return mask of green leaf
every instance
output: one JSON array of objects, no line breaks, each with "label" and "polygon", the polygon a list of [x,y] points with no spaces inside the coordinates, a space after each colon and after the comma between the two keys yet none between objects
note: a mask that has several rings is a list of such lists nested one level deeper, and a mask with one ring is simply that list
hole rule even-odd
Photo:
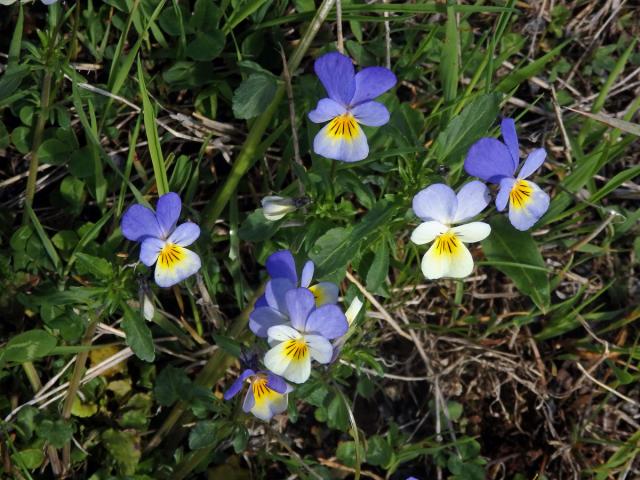
[{"label": "green leaf", "polygon": [[149,328],[139,312],[135,312],[129,307],[124,304],[124,318],[122,322],[122,328],[126,336],[126,343],[130,346],[137,357],[144,361],[153,362],[155,358],[155,349],[151,332]]},{"label": "green leaf", "polygon": [[23,363],[32,361],[46,356],[54,349],[57,344],[57,339],[46,331],[38,329],[34,329],[15,336],[7,343],[3,350],[3,360],[18,363]]},{"label": "green leaf", "polygon": [[154,389],[155,396],[158,403],[163,406],[169,406],[176,402],[178,399],[182,399],[184,393],[191,388],[191,382],[183,370],[169,366],[158,375]]},{"label": "green leaf", "polygon": [[341,395],[335,395],[332,399],[327,409],[327,423],[330,428],[347,431],[349,427],[349,421],[348,410]]},{"label": "green leaf", "polygon": [[366,462],[372,465],[383,467],[388,464],[391,460],[393,452],[386,438],[378,435],[374,435],[368,439]]},{"label": "green leaf", "polygon": [[111,456],[113,461],[116,465],[121,475],[134,475],[141,456],[140,440],[139,435],[131,431],[119,431],[112,429],[108,429],[102,433],[102,443]]},{"label": "green leaf", "polygon": [[23,468],[30,470],[38,468],[43,462],[45,457],[42,449],[32,448],[16,452],[11,455],[12,462]]},{"label": "green leaf", "polygon": [[267,220],[264,215],[262,209],[257,209],[246,217],[242,223],[238,231],[239,238],[246,241],[254,242],[265,241],[272,237],[277,231],[277,223]]},{"label": "green leaf", "polygon": [[384,283],[387,276],[389,265],[389,252],[387,244],[384,240],[375,248],[375,254],[374,259],[367,273],[366,280],[367,288],[371,291],[377,291]]},{"label": "green leaf", "polygon": [[37,436],[47,441],[55,448],[61,448],[70,440],[73,433],[73,427],[69,422],[62,420],[58,420],[54,421],[47,419],[40,423],[37,429]]},{"label": "green leaf", "polygon": [[189,445],[190,449],[194,450],[211,446],[217,444],[217,436],[218,428],[216,422],[212,421],[202,421],[197,423],[195,427],[191,431],[189,435]]},{"label": "green leaf", "polygon": [[490,236],[482,242],[484,252],[487,258],[487,264],[492,265],[513,280],[518,290],[529,297],[543,313],[547,311],[550,303],[550,286],[544,261],[530,233],[519,231],[512,227],[505,216],[498,216],[490,222],[492,229]]},{"label": "green leaf", "polygon": [[65,163],[69,160],[70,156],[74,150],[72,146],[56,138],[51,138],[42,142],[37,152],[39,162],[44,164],[61,165]]},{"label": "green leaf", "polygon": [[106,259],[82,253],[76,253],[77,263],[77,270],[82,274],[89,274],[99,279],[107,280],[113,277],[113,267]]},{"label": "green leaf", "polygon": [[446,128],[438,135],[434,147],[438,161],[443,164],[454,165],[462,162],[464,156],[472,144],[485,135],[494,123],[499,111],[501,94],[492,93],[480,96],[462,110],[460,114],[450,121]]},{"label": "green leaf", "polygon": [[442,51],[440,58],[440,76],[442,81],[444,101],[446,106],[452,105],[455,100],[457,95],[458,79],[458,64],[460,45],[457,21],[457,16],[453,5],[448,5],[446,9],[447,13],[445,40],[443,44]]},{"label": "green leaf", "polygon": [[81,180],[72,176],[67,176],[62,180],[60,187],[60,191],[63,198],[77,210],[83,206],[85,196],[84,193],[85,183]]},{"label": "green leaf", "polygon": [[223,50],[225,43],[225,38],[222,32],[218,30],[216,30],[209,32],[199,32],[192,41],[188,44],[186,53],[189,58],[199,61],[210,61],[218,57]]},{"label": "green leaf", "polygon": [[256,117],[264,112],[273,100],[277,89],[277,80],[272,76],[260,74],[251,74],[246,80],[245,79],[234,93],[232,102],[234,116],[239,119],[248,119]]}]

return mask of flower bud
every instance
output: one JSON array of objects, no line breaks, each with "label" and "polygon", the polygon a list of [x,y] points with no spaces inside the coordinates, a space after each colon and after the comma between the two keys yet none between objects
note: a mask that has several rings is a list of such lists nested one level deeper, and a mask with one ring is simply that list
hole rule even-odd
[{"label": "flower bud", "polygon": [[286,197],[272,196],[266,196],[261,201],[265,218],[270,221],[276,221],[282,218],[289,213],[295,211],[297,207],[294,199]]}]

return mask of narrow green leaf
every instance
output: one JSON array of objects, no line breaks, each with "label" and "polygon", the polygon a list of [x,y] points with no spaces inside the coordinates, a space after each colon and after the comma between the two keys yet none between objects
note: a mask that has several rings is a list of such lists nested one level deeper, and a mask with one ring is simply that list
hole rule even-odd
[{"label": "narrow green leaf", "polygon": [[25,205],[25,208],[34,227],[38,236],[54,266],[59,273],[60,273],[62,264],[59,256],[53,244],[45,232],[40,222],[35,213],[29,205]]},{"label": "narrow green leaf", "polygon": [[[458,72],[459,68],[458,61],[460,52],[459,45],[459,39],[456,15],[453,4],[450,1],[447,6],[447,15],[445,41],[442,48],[440,66],[440,75],[442,84],[445,106],[451,106],[457,97],[458,79]],[[451,113],[449,109],[443,118],[448,119]]]},{"label": "narrow green leaf", "polygon": [[126,341],[138,358],[144,361],[153,362],[155,358],[155,348],[151,332],[139,312],[135,312],[127,305],[123,303],[124,317],[122,323],[122,328],[126,336]]}]

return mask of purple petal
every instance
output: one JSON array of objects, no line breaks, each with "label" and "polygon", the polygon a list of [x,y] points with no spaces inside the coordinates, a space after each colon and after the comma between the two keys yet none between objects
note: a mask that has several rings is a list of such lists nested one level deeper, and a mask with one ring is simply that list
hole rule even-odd
[{"label": "purple petal", "polygon": [[270,307],[259,307],[252,311],[249,317],[249,326],[252,332],[257,336],[266,338],[268,329],[272,326],[286,324],[288,319],[279,311]]},{"label": "purple petal", "polygon": [[122,216],[121,223],[121,229],[124,237],[132,241],[140,241],[146,237],[153,237],[160,238],[162,234],[155,215],[151,210],[139,204],[136,204],[129,207]]},{"label": "purple petal", "polygon": [[305,288],[309,287],[313,277],[315,267],[313,261],[309,260],[305,263],[301,275],[301,281],[300,286]]},{"label": "purple petal", "polygon": [[254,305],[254,309],[265,307],[269,306],[265,295],[263,294],[257,299]]},{"label": "purple petal", "polygon": [[269,306],[279,311],[285,315],[287,315],[287,308],[285,300],[285,295],[287,291],[296,288],[296,284],[285,278],[276,278],[267,282],[265,290],[265,295],[267,303]]},{"label": "purple petal", "polygon": [[316,302],[316,306],[320,306],[326,304],[333,304],[337,303],[339,294],[339,288],[336,284],[329,282],[320,282],[310,287],[310,291],[313,293]]},{"label": "purple petal", "polygon": [[517,177],[519,179],[524,179],[528,178],[531,174],[538,170],[543,163],[546,158],[546,152],[544,148],[538,148],[530,153],[526,159]]},{"label": "purple petal", "polygon": [[352,137],[342,135],[338,136],[330,134],[330,128],[333,123],[329,123],[320,130],[314,139],[313,149],[315,153],[327,158],[351,163],[365,159],[368,155],[369,151],[366,135],[354,120],[353,124]]},{"label": "purple petal", "polygon": [[190,245],[197,240],[200,235],[200,229],[198,225],[192,222],[185,222],[177,227],[169,237],[168,242],[176,244],[185,247]]},{"label": "purple petal", "polygon": [[155,264],[160,253],[160,252],[164,246],[164,241],[151,237],[147,237],[141,244],[140,259],[145,265],[149,267]]},{"label": "purple petal", "polygon": [[309,112],[308,117],[313,123],[324,123],[347,112],[346,108],[339,103],[329,98],[324,98],[319,101],[315,110]]},{"label": "purple petal", "polygon": [[315,299],[312,293],[307,288],[297,288],[288,291],[285,295],[285,301],[287,306],[289,319],[290,319],[292,327],[300,331],[304,330],[307,319],[315,306]]},{"label": "purple petal", "polygon": [[342,336],[348,331],[348,323],[344,314],[338,306],[334,305],[324,305],[312,312],[307,321],[305,331],[310,332],[317,333],[328,339],[334,339]]},{"label": "purple petal", "polygon": [[228,390],[224,394],[224,400],[229,400],[235,396],[242,388],[245,380],[250,376],[255,375],[254,371],[250,369],[245,369],[242,373],[234,382]]},{"label": "purple petal", "polygon": [[455,193],[451,188],[444,184],[434,184],[420,191],[413,199],[413,209],[415,214],[424,221],[435,220],[446,225],[451,223],[458,207],[458,202]]},{"label": "purple petal", "polygon": [[515,170],[509,150],[505,144],[493,138],[482,138],[471,146],[464,163],[465,170],[469,175],[474,176],[491,183],[499,183],[500,179],[504,177],[513,177]]},{"label": "purple petal", "polygon": [[501,180],[498,193],[496,197],[496,206],[498,211],[502,212],[507,207],[509,200],[510,193],[516,181],[515,179],[506,177]]},{"label": "purple petal", "polygon": [[333,52],[324,55],[317,59],[314,66],[315,71],[331,99],[345,106],[349,105],[355,91],[354,70],[353,64],[350,58],[337,52]]},{"label": "purple petal", "polygon": [[458,206],[454,218],[454,223],[459,223],[469,219],[480,213],[490,202],[490,196],[489,191],[486,185],[479,181],[471,181],[462,187],[457,194],[457,202]]},{"label": "purple petal", "polygon": [[382,67],[369,67],[363,69],[355,75],[355,92],[350,103],[353,106],[372,100],[394,87],[397,82],[396,76],[389,69]]},{"label": "purple petal", "polygon": [[519,145],[516,131],[515,126],[515,121],[510,118],[504,118],[501,123],[501,131],[504,142],[508,148],[512,160],[514,172],[519,164]]},{"label": "purple petal", "polygon": [[158,222],[163,233],[163,237],[166,238],[172,232],[175,227],[181,211],[182,204],[179,195],[173,192],[162,195],[159,199],[156,208],[156,214]]},{"label": "purple petal", "polygon": [[251,411],[255,405],[255,400],[252,387],[248,388],[248,389],[244,399],[242,408],[245,413],[247,413]]},{"label": "purple petal", "polygon": [[281,250],[270,255],[266,261],[266,268],[269,274],[272,279],[279,278],[284,278],[288,279],[295,284],[297,284],[298,280],[296,269],[295,260],[290,250]]},{"label": "purple petal", "polygon": [[550,199],[547,193],[543,191],[534,183],[528,182],[529,185],[533,190],[529,200],[526,205],[520,208],[515,208],[511,204],[509,210],[509,220],[516,229],[523,231],[530,229],[544,214],[548,210]]},{"label": "purple petal", "polygon": [[270,372],[267,372],[267,376],[268,380],[267,383],[267,387],[281,394],[286,393],[287,389],[287,384],[283,378]]},{"label": "purple petal", "polygon": [[373,101],[368,101],[358,105],[351,110],[352,113],[358,122],[364,125],[375,127],[384,125],[384,124],[388,123],[390,116],[388,109],[381,103]]}]

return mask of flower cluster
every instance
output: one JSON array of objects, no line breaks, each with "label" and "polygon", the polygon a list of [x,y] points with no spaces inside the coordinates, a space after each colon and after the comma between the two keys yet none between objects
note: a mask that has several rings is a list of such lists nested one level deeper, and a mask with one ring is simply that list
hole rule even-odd
[{"label": "flower cluster", "polygon": [[335,360],[342,346],[341,341],[362,305],[357,299],[348,311],[349,319],[336,304],[338,300],[338,286],[328,282],[312,283],[314,268],[313,261],[306,261],[299,278],[292,252],[285,250],[273,253],[267,260],[266,265],[270,278],[265,287],[265,294],[257,302],[249,318],[250,330],[259,337],[267,339],[270,348],[264,356],[263,363],[268,371],[245,370],[225,394],[225,399],[231,398],[239,392],[244,381],[250,381],[250,387],[243,405],[243,409],[264,420],[268,420],[274,415],[286,410],[287,394],[293,389],[287,382],[301,384],[307,381],[311,373],[312,359],[320,364],[329,364]]}]

